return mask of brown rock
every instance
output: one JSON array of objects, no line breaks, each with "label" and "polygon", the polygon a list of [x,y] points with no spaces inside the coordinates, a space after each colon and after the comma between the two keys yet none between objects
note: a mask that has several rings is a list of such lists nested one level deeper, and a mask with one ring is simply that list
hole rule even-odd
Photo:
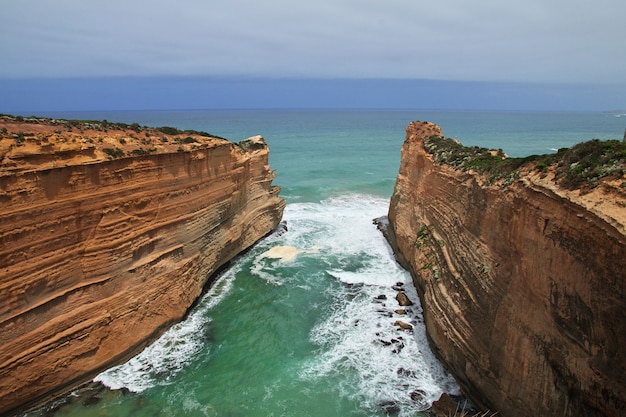
[{"label": "brown rock", "polygon": [[[246,150],[226,140],[194,134],[166,135],[156,130],[141,132],[77,123],[71,127],[51,121],[23,122],[0,118],[0,155],[0,347],[0,414],[53,394],[65,391],[91,378],[103,369],[129,358],[173,323],[181,319],[217,269],[271,231],[279,223],[285,203],[272,183],[274,175],[268,164],[268,148],[260,137],[250,140]],[[33,132],[18,143],[11,135],[21,131]],[[149,152],[131,152],[140,145]],[[123,154],[102,150],[123,148]]]},{"label": "brown rock", "polygon": [[396,296],[396,300],[397,300],[400,306],[410,306],[414,304],[408,297],[404,292],[398,292]]},{"label": "brown rock", "polygon": [[447,393],[443,393],[438,400],[434,401],[431,408],[431,412],[437,417],[448,417],[455,416],[459,415],[459,406]]},{"label": "brown rock", "polygon": [[626,191],[616,183],[604,181],[587,193],[562,189],[553,182],[553,174],[543,175],[522,169],[517,179],[508,185],[488,183],[488,177],[435,162],[433,156],[424,149],[424,139],[442,133],[438,125],[416,122],[407,126],[407,137],[402,149],[401,165],[389,211],[389,237],[398,258],[411,272],[422,302],[427,331],[439,357],[453,374],[472,403],[484,410],[491,409],[506,417],[573,415],[616,417],[626,415],[626,298]]},{"label": "brown rock", "polygon": [[398,320],[394,322],[394,326],[398,326],[400,329],[405,330],[412,330],[413,328],[413,326],[400,320]]}]

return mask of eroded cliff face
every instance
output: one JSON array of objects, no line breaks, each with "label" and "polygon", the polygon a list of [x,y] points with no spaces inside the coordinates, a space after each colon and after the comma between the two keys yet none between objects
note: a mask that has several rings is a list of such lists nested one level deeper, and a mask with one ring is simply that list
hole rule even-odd
[{"label": "eroded cliff face", "polygon": [[0,414],[85,381],[103,369],[124,360],[183,317],[216,270],[269,232],[280,222],[285,203],[272,183],[274,175],[268,164],[268,147],[260,136],[235,145],[227,140],[191,133],[165,134],[158,130],[141,128],[127,129],[98,124],[68,124],[55,121],[22,121],[5,118],[0,119],[0,148],[0,308]]},{"label": "eroded cliff face", "polygon": [[554,184],[550,175],[526,170],[511,184],[488,184],[483,176],[434,162],[433,155],[424,150],[424,140],[433,135],[441,136],[440,127],[428,123],[416,122],[408,125],[399,172],[389,211],[391,241],[399,258],[411,272],[423,301],[427,330],[433,348],[473,402],[484,409],[497,410],[502,417],[551,416],[623,416],[626,412],[626,303],[624,291],[626,278],[626,197],[619,181],[603,183],[590,192],[566,191]]}]

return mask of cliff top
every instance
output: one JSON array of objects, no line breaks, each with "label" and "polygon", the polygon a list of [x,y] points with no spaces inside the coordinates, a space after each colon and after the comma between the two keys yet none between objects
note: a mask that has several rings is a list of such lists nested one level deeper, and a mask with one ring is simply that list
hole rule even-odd
[{"label": "cliff top", "polygon": [[13,174],[21,171],[47,169],[63,166],[86,164],[120,158],[147,154],[180,152],[211,147],[230,142],[223,138],[204,132],[189,130],[181,130],[166,126],[157,128],[142,126],[135,124],[114,123],[106,121],[51,119],[47,118],[0,115],[0,176]]},{"label": "cliff top", "polygon": [[455,139],[444,137],[439,126],[426,122],[412,122],[407,129],[407,137],[412,137],[422,142],[425,151],[430,154],[434,162],[452,167],[453,169],[478,174],[483,185],[505,187],[519,180],[529,186],[537,186],[551,191],[586,208],[613,224],[622,232],[626,231],[626,142],[615,140],[602,141],[595,139],[577,144],[570,148],[561,148],[555,153],[516,158],[509,157],[500,149],[495,150],[475,146],[471,147],[465,146]]}]

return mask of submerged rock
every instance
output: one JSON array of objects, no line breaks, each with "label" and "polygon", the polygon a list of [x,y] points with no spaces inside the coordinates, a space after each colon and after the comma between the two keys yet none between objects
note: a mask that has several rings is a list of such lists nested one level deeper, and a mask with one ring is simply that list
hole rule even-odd
[{"label": "submerged rock", "polygon": [[384,400],[378,403],[379,406],[384,413],[389,416],[397,416],[401,410],[400,406],[394,401],[390,400]]},{"label": "submerged rock", "polygon": [[426,392],[422,390],[415,390],[410,393],[410,397],[413,401],[418,402],[423,402],[426,395]]}]

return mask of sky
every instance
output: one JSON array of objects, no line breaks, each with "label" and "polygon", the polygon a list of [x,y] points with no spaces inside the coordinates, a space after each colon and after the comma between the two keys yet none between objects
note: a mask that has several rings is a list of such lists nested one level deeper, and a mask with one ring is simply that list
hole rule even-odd
[{"label": "sky", "polygon": [[530,0],[505,2],[493,0],[317,0],[313,1],[251,0],[208,1],[202,0],[3,0],[0,29],[0,111],[33,109],[127,108],[185,106],[191,108],[260,107],[437,107],[572,109],[626,109],[626,24],[626,2],[622,0]]}]

